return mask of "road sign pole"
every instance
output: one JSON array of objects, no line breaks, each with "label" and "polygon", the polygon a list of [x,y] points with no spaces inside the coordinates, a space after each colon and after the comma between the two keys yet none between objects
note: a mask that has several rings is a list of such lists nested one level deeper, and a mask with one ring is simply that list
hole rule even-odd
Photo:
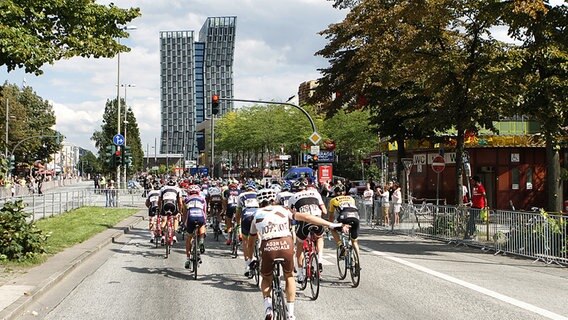
[{"label": "road sign pole", "polygon": [[437,175],[437,179],[436,192],[436,205],[439,206],[439,192],[440,178],[440,174],[438,171]]}]

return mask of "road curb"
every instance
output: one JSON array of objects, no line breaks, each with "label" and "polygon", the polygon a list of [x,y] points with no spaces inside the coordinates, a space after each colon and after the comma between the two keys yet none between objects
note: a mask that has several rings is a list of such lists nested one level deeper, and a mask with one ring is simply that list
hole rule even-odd
[{"label": "road curb", "polygon": [[62,280],[78,266],[100,250],[112,243],[118,238],[130,232],[134,226],[144,220],[145,209],[136,213],[132,216],[124,220],[114,227],[121,230],[116,231],[109,229],[102,232],[109,235],[100,236],[104,239],[99,242],[91,249],[86,251],[66,264],[64,268],[53,273],[40,283],[32,290],[28,292],[4,309],[0,311],[0,319],[7,320],[12,320],[22,315],[26,308],[38,299],[45,293]]}]

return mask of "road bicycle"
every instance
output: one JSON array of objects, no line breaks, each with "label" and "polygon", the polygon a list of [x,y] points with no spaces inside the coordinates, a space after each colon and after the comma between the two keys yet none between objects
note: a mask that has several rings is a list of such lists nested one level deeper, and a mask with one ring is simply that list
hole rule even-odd
[{"label": "road bicycle", "polygon": [[250,270],[250,279],[254,278],[256,286],[258,287],[260,282],[260,265],[261,258],[259,250],[259,242],[258,237],[255,242],[253,254],[253,259],[249,266]]},{"label": "road bicycle", "polygon": [[220,209],[216,204],[212,208],[211,213],[212,219],[212,223],[214,235],[214,239],[215,241],[219,241],[219,236],[222,235],[222,231],[220,227],[220,222],[218,219],[217,215]]},{"label": "road bicycle", "polygon": [[319,263],[317,253],[316,240],[312,232],[317,227],[310,227],[309,229],[310,231],[307,236],[303,243],[303,251],[302,253],[304,257],[303,262],[302,268],[304,271],[304,277],[303,281],[299,283],[300,287],[298,288],[303,291],[307,286],[308,282],[310,283],[311,295],[311,300],[315,300],[319,297],[320,283],[320,278]]},{"label": "road bicycle", "polygon": [[[346,278],[348,269],[350,272],[352,287],[358,287],[360,280],[360,262],[359,255],[353,246],[350,237],[349,233],[340,232],[340,237],[342,246],[338,247],[336,252],[337,256],[337,263],[339,274],[339,279],[342,280]],[[342,252],[342,248],[344,248],[343,253]]]},{"label": "road bicycle", "polygon": [[284,291],[280,279],[282,267],[284,260],[283,258],[275,258],[273,264],[273,269],[272,273],[273,277],[272,282],[272,296],[273,320],[286,320],[287,316],[286,301]]},{"label": "road bicycle", "polygon": [[241,244],[238,237],[238,233],[240,228],[240,225],[236,224],[236,221],[234,216],[233,219],[233,228],[230,235],[231,239],[231,256],[236,259],[238,255],[238,251]]},{"label": "road bicycle", "polygon": [[196,222],[194,224],[193,238],[191,242],[192,250],[191,248],[190,257],[190,272],[194,274],[193,275],[194,280],[198,279],[197,278],[197,270],[199,266],[202,262],[198,248],[199,239],[198,237],[200,225]]},{"label": "road bicycle", "polygon": [[162,236],[161,222],[161,218],[160,211],[158,210],[156,210],[154,230],[153,236],[154,234],[154,242],[153,240],[156,249],[157,248],[161,242]]},{"label": "road bicycle", "polygon": [[173,245],[174,239],[173,241],[174,235],[173,218],[173,214],[171,211],[167,211],[166,214],[166,223],[165,232],[164,237],[165,235],[165,241],[164,241],[166,253],[165,258],[168,258],[170,253],[171,253],[171,248]]}]

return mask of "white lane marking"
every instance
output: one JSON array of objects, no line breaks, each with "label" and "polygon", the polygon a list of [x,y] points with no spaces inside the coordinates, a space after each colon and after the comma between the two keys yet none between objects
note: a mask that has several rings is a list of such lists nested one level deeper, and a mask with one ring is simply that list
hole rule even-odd
[{"label": "white lane marking", "polygon": [[559,320],[568,320],[568,318],[566,317],[533,305],[482,287],[433,270],[416,264],[397,257],[392,256],[387,253],[374,250],[365,246],[360,245],[360,249],[370,252],[374,254],[388,259],[442,279],[456,284],[478,292],[526,310],[543,316],[550,319]]}]

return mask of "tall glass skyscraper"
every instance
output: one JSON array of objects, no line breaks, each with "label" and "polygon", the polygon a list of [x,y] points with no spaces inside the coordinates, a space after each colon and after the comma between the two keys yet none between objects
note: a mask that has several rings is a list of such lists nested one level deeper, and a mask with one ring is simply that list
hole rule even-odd
[{"label": "tall glass skyscraper", "polygon": [[[205,146],[203,134],[196,132],[196,125],[211,117],[211,95],[216,94],[223,98],[233,98],[233,69],[236,23],[236,17],[209,17],[201,28],[198,41],[195,40],[193,31],[160,31],[161,89],[161,134],[160,153],[172,153],[183,154],[186,160],[192,160],[197,159],[198,154]],[[233,102],[222,102],[220,115],[233,110]]]}]

